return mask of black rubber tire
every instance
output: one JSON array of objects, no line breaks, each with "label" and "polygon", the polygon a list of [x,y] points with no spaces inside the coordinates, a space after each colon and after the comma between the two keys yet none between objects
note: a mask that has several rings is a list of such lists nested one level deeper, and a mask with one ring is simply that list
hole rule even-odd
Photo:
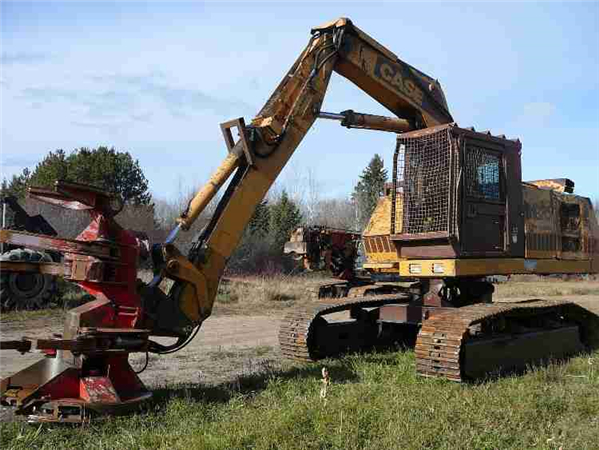
[{"label": "black rubber tire", "polygon": [[[20,272],[0,271],[0,306],[2,311],[39,309],[48,306],[57,294],[57,284],[55,279],[52,275],[30,274]],[[52,258],[46,253],[22,248],[11,250],[0,255],[0,261],[14,261],[35,262],[40,261],[53,262]]]}]

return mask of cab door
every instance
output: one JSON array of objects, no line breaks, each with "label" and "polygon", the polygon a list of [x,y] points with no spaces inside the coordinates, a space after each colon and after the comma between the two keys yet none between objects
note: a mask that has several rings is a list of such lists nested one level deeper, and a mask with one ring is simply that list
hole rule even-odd
[{"label": "cab door", "polygon": [[500,256],[506,253],[506,210],[505,162],[502,148],[489,143],[468,139],[463,147],[462,164],[462,223],[460,240],[462,244],[462,254],[466,256]]}]

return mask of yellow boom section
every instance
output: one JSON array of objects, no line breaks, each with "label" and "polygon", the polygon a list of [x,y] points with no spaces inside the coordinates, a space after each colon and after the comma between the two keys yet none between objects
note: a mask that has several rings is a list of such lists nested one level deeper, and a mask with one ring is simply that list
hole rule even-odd
[{"label": "yellow boom section", "polygon": [[229,154],[207,183],[197,194],[179,220],[180,229],[188,229],[231,175],[235,173],[210,223],[188,256],[195,269],[195,273],[190,272],[186,259],[171,246],[165,246],[166,274],[177,281],[169,294],[192,322],[199,323],[209,316],[223,270],[253,213],[318,116],[333,70],[347,78],[405,122],[408,129],[417,129],[452,122],[445,98],[438,82],[403,62],[394,54],[354,26],[349,19],[343,18],[313,29],[309,43],[249,127],[245,127],[242,121],[237,123],[239,139],[235,144],[229,133]]}]

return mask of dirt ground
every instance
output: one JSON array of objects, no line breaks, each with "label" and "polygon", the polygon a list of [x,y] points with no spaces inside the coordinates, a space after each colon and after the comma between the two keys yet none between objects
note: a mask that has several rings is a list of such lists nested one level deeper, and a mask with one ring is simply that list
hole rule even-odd
[{"label": "dirt ground", "polygon": [[[196,338],[185,348],[179,352],[169,355],[150,355],[148,367],[140,376],[149,387],[177,383],[193,383],[202,382],[210,384],[234,380],[236,377],[274,368],[279,366],[279,355],[277,337],[280,319],[272,316],[225,316],[210,318],[205,322]],[[46,319],[38,318],[29,322],[3,323],[0,329],[1,340],[19,339],[23,336],[34,337],[49,336],[53,333],[59,333],[62,328],[61,323],[49,323]],[[11,351],[5,351],[0,354],[0,377],[4,378],[30,365],[44,356],[36,353],[21,354]],[[143,367],[146,355],[136,355],[132,356],[132,366],[137,370]]]},{"label": "dirt ground", "polygon": [[[194,383],[219,384],[225,382],[233,382],[243,376],[280,368],[285,364],[281,359],[277,335],[283,311],[273,315],[217,315],[208,319],[203,325],[198,335],[184,350],[173,354],[161,356],[151,355],[147,369],[139,376],[149,388],[180,383]],[[38,317],[27,321],[3,322],[0,327],[0,339],[5,340],[19,339],[23,336],[34,337],[44,337],[61,331],[63,325],[55,318]],[[13,351],[3,351],[0,355],[0,376],[4,378],[30,365],[44,356],[34,353],[22,355]],[[599,315],[599,295],[582,295],[578,296],[551,297],[551,299],[563,298],[573,300]],[[132,356],[132,364],[135,369],[143,368],[145,355],[136,355]],[[512,298],[498,301],[514,301],[518,299]]]}]

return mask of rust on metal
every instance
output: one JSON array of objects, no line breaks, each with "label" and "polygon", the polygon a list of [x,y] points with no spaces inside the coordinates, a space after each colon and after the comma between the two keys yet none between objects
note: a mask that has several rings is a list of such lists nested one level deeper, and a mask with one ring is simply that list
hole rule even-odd
[{"label": "rust on metal", "polygon": [[40,201],[62,207],[67,209],[82,210],[95,210],[108,217],[112,217],[118,213],[123,208],[123,201],[115,194],[93,186],[61,180],[57,180],[54,184],[54,189],[52,190],[39,187],[30,187],[27,191],[28,196]]},{"label": "rust on metal", "polygon": [[[482,326],[482,341],[496,334],[483,330],[488,323],[494,321],[505,323],[515,318],[533,321],[543,314],[553,313],[562,316],[580,326],[582,336],[589,336],[589,323],[588,314],[577,305],[566,301],[539,301],[511,304],[480,304],[453,309],[447,308],[433,315],[423,323],[415,346],[417,372],[423,376],[444,378],[454,381],[462,381],[471,377],[465,369],[465,350],[470,343],[477,342],[475,327]],[[544,357],[556,357],[565,356],[553,352],[555,348],[538,346],[538,354],[544,354]],[[513,362],[506,360],[507,367],[501,364],[491,367],[484,367],[485,373],[514,368],[509,366]],[[549,328],[542,330],[541,334],[554,331],[555,325]],[[576,350],[576,342],[565,348],[572,351]],[[507,334],[508,341],[517,339],[517,335]],[[476,366],[475,362],[470,362],[470,366]],[[483,372],[479,369],[477,376]]]},{"label": "rust on metal", "polygon": [[524,223],[521,215],[522,199],[520,157],[521,145],[519,141],[461,128],[454,124],[446,124],[422,130],[414,131],[398,135],[394,158],[393,187],[392,192],[401,192],[403,196],[401,211],[393,204],[392,218],[401,214],[402,222],[401,232],[391,233],[400,258],[469,257],[477,256],[524,257]]},{"label": "rust on metal", "polygon": [[347,311],[357,308],[371,308],[400,303],[405,303],[410,297],[404,294],[393,294],[391,295],[381,295],[374,297],[361,297],[339,302],[327,303],[320,303],[298,309],[288,314],[283,320],[279,333],[279,342],[282,353],[286,358],[307,362],[319,359],[314,340],[315,333],[319,319],[328,314]]},{"label": "rust on metal", "polygon": [[82,334],[73,339],[51,338],[53,339],[43,339],[24,337],[20,340],[16,340],[0,341],[0,350],[15,350],[23,353],[35,350],[67,350],[76,353],[80,353],[85,352],[90,353],[104,351],[121,351],[126,350],[132,352],[143,352],[147,350],[148,343],[147,339],[149,334],[147,330],[116,329],[99,328],[91,330],[81,329]]},{"label": "rust on metal", "polygon": [[40,261],[42,262],[34,262],[12,261],[1,261],[2,271],[8,271],[38,273],[59,276],[65,276],[68,272],[63,264],[59,263]]},{"label": "rust on metal", "polygon": [[391,305],[381,306],[379,314],[380,320],[389,323],[408,323],[418,325],[443,309],[444,308],[432,307],[410,304],[403,304],[399,305]]},{"label": "rust on metal", "polygon": [[80,382],[81,384],[81,397],[86,401],[92,403],[104,403],[108,404],[113,403],[118,403],[120,399],[112,383],[108,377],[100,376],[90,376],[81,378]]},{"label": "rust on metal", "polygon": [[331,272],[336,277],[347,281],[355,277],[354,270],[357,248],[361,235],[354,231],[323,226],[304,226],[296,229],[291,233],[290,240],[284,244],[284,253],[289,254],[297,261],[301,263],[303,269],[310,271],[315,270],[322,270]]},{"label": "rust on metal", "polygon": [[[55,276],[60,276],[70,281],[86,281],[99,283],[124,284],[125,282],[118,279],[118,271],[113,268],[119,264],[112,256],[102,256],[103,259],[87,254],[89,247],[78,242],[75,244],[81,254],[64,251],[64,258],[62,263],[39,261],[35,262],[27,261],[2,261],[2,270],[8,272],[17,272],[36,273]],[[43,244],[45,249],[50,249],[55,250],[62,246],[62,251],[69,246],[64,239],[54,238],[55,245],[45,245],[48,241],[36,241],[40,248]],[[112,252],[108,246],[106,254]],[[8,242],[15,242],[15,240],[8,240]],[[35,245],[27,244],[32,247]]]},{"label": "rust on metal", "polygon": [[22,339],[20,340],[16,340],[0,341],[0,350],[16,350],[22,353],[30,352],[32,346],[32,342],[28,340]]},{"label": "rust on metal", "polygon": [[[596,329],[597,319],[577,305],[566,301],[544,301],[538,300],[512,304],[478,304],[456,308],[455,306],[428,306],[413,303],[413,297],[405,294],[357,298],[340,302],[320,303],[299,309],[285,316],[279,334],[279,342],[282,353],[288,359],[309,362],[328,356],[335,356],[348,349],[339,344],[338,335],[350,333],[355,330],[368,332],[367,328],[354,326],[348,322],[334,322],[330,325],[323,317],[329,314],[349,311],[354,318],[375,312],[376,323],[421,325],[415,344],[417,373],[430,377],[442,377],[455,382],[479,378],[498,371],[521,369],[530,364],[545,360],[550,357],[563,357],[579,352],[587,345],[599,342],[599,333]],[[358,334],[352,339],[360,345],[368,345],[368,337]],[[325,353],[332,348],[334,353]]]},{"label": "rust on metal", "polygon": [[527,182],[522,187],[523,192],[526,235],[526,246],[525,253],[527,258],[570,260],[579,260],[598,259],[596,254],[599,250],[595,244],[599,237],[599,229],[594,219],[592,206],[588,198],[566,194],[554,189],[546,189],[534,184]]},{"label": "rust on metal", "polygon": [[547,179],[539,180],[527,181],[528,184],[531,184],[542,189],[546,189],[551,190],[562,193],[573,193],[575,184],[573,181],[567,178],[558,178],[554,179]]},{"label": "rust on metal", "polygon": [[62,399],[51,402],[40,403],[35,414],[29,414],[26,420],[30,423],[70,423],[79,424],[89,422],[89,418],[86,414],[85,403],[74,399]]},{"label": "rust on metal", "polygon": [[69,311],[66,318],[64,331],[60,337],[45,339],[26,337],[19,341],[0,341],[0,349],[10,349],[22,352],[37,350],[46,353],[47,357],[0,381],[0,402],[16,407],[16,414],[28,415],[28,421],[47,422],[84,422],[87,409],[107,412],[134,406],[151,395],[128,363],[128,354],[135,352],[148,352],[150,331],[141,323],[143,311],[136,281],[140,242],[139,235],[121,228],[113,218],[122,206],[117,197],[93,187],[58,181],[53,191],[35,188],[29,190],[30,196],[62,207],[87,210],[91,218],[89,225],[74,239],[64,239],[29,233],[0,230],[0,241],[23,246],[53,250],[65,254],[62,264],[31,263],[20,264],[9,261],[2,269],[63,275],[67,280],[75,282],[96,299]]},{"label": "rust on metal", "polygon": [[425,240],[429,241],[440,240],[447,240],[450,236],[449,232],[445,231],[437,231],[439,232],[415,233],[395,234],[391,236],[391,240],[398,241],[421,241]]},{"label": "rust on metal", "polygon": [[382,131],[400,133],[412,130],[414,127],[408,120],[400,118],[375,115],[354,112],[353,110],[348,110],[340,113],[319,112],[318,117],[320,118],[340,121],[342,126],[352,129],[360,129]]},{"label": "rust on metal", "polygon": [[118,260],[118,255],[115,255],[115,246],[104,243],[58,238],[48,236],[39,234],[4,229],[0,231],[0,242],[15,245],[62,252],[66,252],[89,255],[114,260]]}]

